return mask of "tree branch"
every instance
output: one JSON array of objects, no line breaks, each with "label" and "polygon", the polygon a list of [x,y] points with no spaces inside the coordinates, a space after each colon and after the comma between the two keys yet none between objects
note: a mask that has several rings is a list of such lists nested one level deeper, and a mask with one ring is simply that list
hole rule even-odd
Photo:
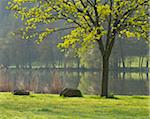
[{"label": "tree branch", "polygon": [[95,40],[98,42],[99,48],[101,52],[102,56],[104,56],[104,52],[105,52],[104,46],[102,40],[102,38]]},{"label": "tree branch", "polygon": [[93,8],[94,6],[95,17],[97,26],[99,26],[99,17],[97,9],[97,0],[94,1],[94,5]]},{"label": "tree branch", "polygon": [[[95,26],[96,26],[95,23],[94,19],[93,19],[88,10],[86,10],[87,15],[90,19],[91,23]],[[84,8],[86,9],[87,8],[84,4],[82,0],[79,0]]]},{"label": "tree branch", "polygon": [[[112,16],[112,14],[110,13],[108,21],[108,26],[107,31],[108,29],[107,35],[106,44],[105,48],[106,46],[106,51],[109,47],[110,37],[112,27],[111,29]],[[113,1],[111,0],[110,1],[110,9],[112,10]]]},{"label": "tree branch", "polygon": [[91,6],[95,6],[94,5],[93,1],[87,0],[86,0],[88,4],[89,3]]},{"label": "tree branch", "polygon": [[[73,0],[72,1],[78,12],[82,12],[83,14],[83,10],[79,9],[76,5],[75,1]],[[85,20],[89,27],[91,27],[91,26],[85,16],[83,16],[84,21]]]}]

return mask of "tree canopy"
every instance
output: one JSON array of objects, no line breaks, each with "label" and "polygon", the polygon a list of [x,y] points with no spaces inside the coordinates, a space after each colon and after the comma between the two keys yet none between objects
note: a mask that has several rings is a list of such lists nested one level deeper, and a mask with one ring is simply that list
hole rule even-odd
[{"label": "tree canopy", "polygon": [[[110,37],[118,35],[119,37],[126,36],[129,38],[131,37],[135,37],[147,39],[147,32],[149,27],[148,22],[148,0],[125,0],[127,1],[121,0],[10,0],[9,5],[9,9],[15,11],[15,16],[20,17],[24,24],[24,27],[20,29],[23,31],[23,38],[28,39],[36,37],[36,42],[39,43],[50,34],[57,31],[64,30],[72,30],[68,34],[63,37],[64,41],[59,46],[67,48],[71,45],[73,48],[86,47],[98,40],[106,39],[105,35]],[[66,23],[65,27],[59,26],[51,27],[50,23],[55,23],[61,20]],[[109,40],[108,43],[109,44],[113,41]],[[44,26],[42,25],[47,24]]]}]

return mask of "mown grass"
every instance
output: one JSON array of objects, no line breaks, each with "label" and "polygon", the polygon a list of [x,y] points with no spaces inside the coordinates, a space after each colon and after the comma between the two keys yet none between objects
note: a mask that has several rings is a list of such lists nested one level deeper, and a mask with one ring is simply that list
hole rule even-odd
[{"label": "mown grass", "polygon": [[149,102],[150,97],[148,96],[117,96],[118,99],[109,99],[101,98],[97,96],[85,96],[82,98],[67,98],[59,97],[58,95],[42,94],[32,94],[29,96],[15,96],[10,93],[0,93],[0,119],[148,119],[149,117],[149,109],[150,111]]}]

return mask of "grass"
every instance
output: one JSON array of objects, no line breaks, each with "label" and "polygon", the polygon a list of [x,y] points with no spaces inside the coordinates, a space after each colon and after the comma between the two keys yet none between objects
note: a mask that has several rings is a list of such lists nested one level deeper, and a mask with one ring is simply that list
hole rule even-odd
[{"label": "grass", "polygon": [[58,95],[44,94],[32,94],[29,96],[15,96],[10,93],[0,93],[0,119],[148,119],[149,117],[149,109],[150,111],[149,102],[150,96],[117,96],[117,99],[109,99],[101,98],[97,96],[86,96],[82,98],[67,98],[59,97]]}]

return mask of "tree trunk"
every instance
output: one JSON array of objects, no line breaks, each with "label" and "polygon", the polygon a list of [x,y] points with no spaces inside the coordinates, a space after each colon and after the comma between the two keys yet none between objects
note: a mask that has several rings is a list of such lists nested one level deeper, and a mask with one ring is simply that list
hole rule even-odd
[{"label": "tree trunk", "polygon": [[144,56],[141,57],[141,62],[140,66],[142,69],[143,64]]},{"label": "tree trunk", "polygon": [[108,97],[108,82],[109,68],[109,56],[107,56],[107,54],[103,56],[103,65],[102,78],[102,88],[101,97]]},{"label": "tree trunk", "polygon": [[147,57],[146,66],[146,79],[149,80],[149,59]]},{"label": "tree trunk", "polygon": [[119,62],[118,64],[118,59],[114,58],[115,62],[114,60],[114,79],[117,80],[118,80],[118,66]]},{"label": "tree trunk", "polygon": [[30,71],[32,68],[32,63],[30,61],[29,66]]},{"label": "tree trunk", "polygon": [[141,62],[141,56],[139,56],[139,68],[141,68],[141,64],[140,66]]}]

